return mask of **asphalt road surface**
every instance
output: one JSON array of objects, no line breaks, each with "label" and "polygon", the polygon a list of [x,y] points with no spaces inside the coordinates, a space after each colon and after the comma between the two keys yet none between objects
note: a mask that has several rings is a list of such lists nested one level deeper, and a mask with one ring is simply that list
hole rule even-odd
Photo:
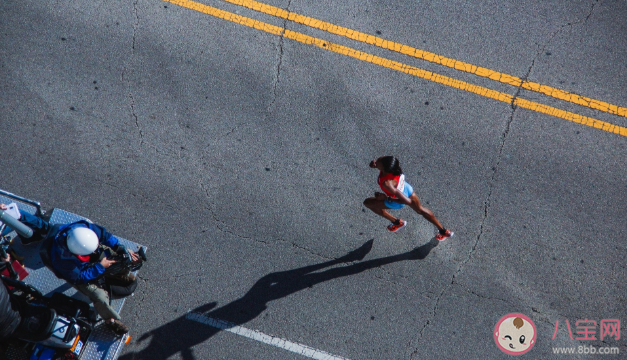
[{"label": "asphalt road surface", "polygon": [[[522,313],[535,324],[535,340],[522,359],[617,358],[627,357],[627,173],[627,3],[623,1],[336,1],[262,0],[270,9],[246,0],[234,4],[221,0],[51,1],[0,1],[0,188],[90,218],[120,236],[148,246],[149,261],[141,271],[138,291],[127,301],[122,316],[133,337],[120,359],[304,359],[308,357],[350,359],[502,359],[508,357],[494,342],[495,325],[508,313]],[[367,162],[381,155],[396,155],[419,199],[457,236],[438,244],[434,226],[407,208],[393,212],[410,223],[401,233],[389,234],[386,221],[363,207],[362,202],[377,190],[376,173]],[[607,320],[622,320],[620,340]],[[556,346],[575,349],[572,355],[554,355]],[[591,356],[591,352],[614,351],[613,355]]]}]

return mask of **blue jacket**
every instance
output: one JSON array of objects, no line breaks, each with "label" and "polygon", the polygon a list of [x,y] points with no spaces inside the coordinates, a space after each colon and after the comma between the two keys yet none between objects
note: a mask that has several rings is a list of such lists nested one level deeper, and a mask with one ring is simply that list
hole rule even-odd
[{"label": "blue jacket", "polygon": [[[118,239],[107,231],[104,227],[82,220],[77,222],[61,226],[54,238],[50,253],[50,259],[53,266],[57,273],[67,281],[72,284],[83,284],[98,278],[105,272],[105,268],[99,263],[84,262],[78,259],[74,254],[70,252],[67,246],[67,235],[70,230],[77,227],[87,227],[95,232],[99,240],[100,244],[113,248],[120,243]],[[96,251],[99,255],[103,252],[100,246]]]}]

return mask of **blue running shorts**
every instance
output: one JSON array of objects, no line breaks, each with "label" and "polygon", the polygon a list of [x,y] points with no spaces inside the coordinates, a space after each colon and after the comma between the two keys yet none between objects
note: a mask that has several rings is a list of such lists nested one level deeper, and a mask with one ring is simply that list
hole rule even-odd
[{"label": "blue running shorts", "polygon": [[[400,209],[404,207],[406,205],[396,202],[391,202],[386,199],[384,202],[386,206],[390,209]],[[413,193],[413,189],[411,185],[409,183],[405,182],[403,193],[406,197],[410,197]]]}]

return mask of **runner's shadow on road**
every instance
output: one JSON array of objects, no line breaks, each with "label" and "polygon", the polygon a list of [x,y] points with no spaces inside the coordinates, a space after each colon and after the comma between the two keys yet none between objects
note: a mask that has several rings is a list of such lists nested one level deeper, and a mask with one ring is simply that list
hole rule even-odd
[{"label": "runner's shadow on road", "polygon": [[[428,243],[405,253],[359,262],[371,251],[373,240],[367,242],[357,249],[340,258],[296,269],[268,274],[256,282],[253,286],[243,297],[221,307],[213,309],[217,304],[212,302],[199,307],[191,311],[196,314],[230,323],[234,326],[246,324],[264,312],[270,301],[276,300],[323,282],[360,273],[367,270],[402,261],[422,260],[427,257],[431,250],[436,247],[439,243],[435,238]],[[183,360],[191,360],[195,359],[192,351],[192,347],[207,340],[222,330],[211,326],[201,324],[183,316],[175,320],[145,334],[138,339],[139,343],[149,340],[149,344],[141,351],[127,353],[119,359],[124,360],[157,359],[166,359],[180,352]],[[346,264],[320,272],[315,271],[341,264]]]}]

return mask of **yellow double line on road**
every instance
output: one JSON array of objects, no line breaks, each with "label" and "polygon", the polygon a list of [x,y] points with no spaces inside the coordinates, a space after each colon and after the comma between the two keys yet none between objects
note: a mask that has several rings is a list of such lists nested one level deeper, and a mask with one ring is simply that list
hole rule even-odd
[{"label": "yellow double line on road", "polygon": [[[232,13],[190,0],[163,0],[173,4],[226,20],[287,38],[347,56],[429,80],[438,83],[528,109],[621,135],[627,137],[627,128],[552,107],[472,84],[360,51],[347,47]],[[339,35],[423,59],[512,85],[543,93],[564,100],[622,116],[627,116],[627,109],[539,84],[525,81],[515,77],[461,62],[366,34],[300,15],[251,0],[222,0],[235,4],[247,7],[251,9],[323,30]]]},{"label": "yellow double line on road", "polygon": [[396,52],[472,74],[524,89],[537,92],[562,100],[620,116],[627,117],[627,108],[575,94],[559,89],[533,82],[523,80],[515,76],[502,73],[460,61],[391,41],[309,17],[297,14],[289,11],[252,0],[221,0],[226,2],[242,6],[263,13],[285,19],[334,34]]}]

